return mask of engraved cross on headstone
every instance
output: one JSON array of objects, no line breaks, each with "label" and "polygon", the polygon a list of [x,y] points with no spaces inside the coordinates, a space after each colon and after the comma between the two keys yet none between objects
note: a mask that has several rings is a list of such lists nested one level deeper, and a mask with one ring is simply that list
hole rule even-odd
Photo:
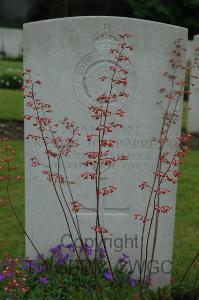
[{"label": "engraved cross on headstone", "polygon": [[[120,207],[106,207],[106,203],[108,200],[108,196],[104,196],[103,199],[101,197],[100,202],[100,207],[99,212],[101,224],[102,226],[104,222],[104,217],[109,216],[123,216],[128,215],[130,210],[130,206],[127,205],[127,203],[123,205],[122,206],[122,202]],[[77,214],[80,215],[92,215],[96,214],[96,206],[91,207],[87,207],[85,204],[85,208],[83,207],[81,208],[79,213]],[[102,182],[106,182],[107,178],[108,177],[102,177],[101,180]]]}]

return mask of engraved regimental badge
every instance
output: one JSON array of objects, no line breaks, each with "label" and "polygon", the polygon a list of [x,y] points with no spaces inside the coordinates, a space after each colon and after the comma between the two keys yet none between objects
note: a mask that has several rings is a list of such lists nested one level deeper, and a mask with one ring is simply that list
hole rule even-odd
[{"label": "engraved regimental badge", "polygon": [[[109,25],[104,25],[104,29],[101,33],[97,33],[92,39],[94,48],[92,52],[91,52],[83,58],[77,66],[75,71],[74,78],[74,89],[78,100],[85,106],[92,104],[102,93],[110,94],[110,81],[100,81],[99,78],[106,75],[111,77],[112,73],[110,70],[110,66],[116,65],[116,61],[114,59],[113,54],[110,53],[110,49],[117,48],[119,41],[119,35],[111,30]],[[120,62],[118,66],[122,69],[126,69],[128,72],[128,86],[118,86],[118,85],[113,88],[112,93],[126,92],[131,96],[135,93],[136,81],[136,74],[131,61],[129,57],[129,61]],[[121,99],[118,104],[123,105],[126,101]],[[117,103],[113,103],[112,105],[117,105]]]}]

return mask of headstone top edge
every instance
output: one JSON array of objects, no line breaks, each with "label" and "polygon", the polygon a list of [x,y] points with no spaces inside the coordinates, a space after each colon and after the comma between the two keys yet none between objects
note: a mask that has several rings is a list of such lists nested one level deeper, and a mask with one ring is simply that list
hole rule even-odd
[{"label": "headstone top edge", "polygon": [[4,30],[8,31],[6,30],[13,31],[13,30],[21,32],[22,30],[22,28],[6,27],[0,27],[0,30]]},{"label": "headstone top edge", "polygon": [[177,25],[170,24],[154,21],[144,19],[134,18],[125,17],[113,16],[75,16],[73,17],[69,17],[59,18],[49,19],[38,21],[26,23],[23,24],[23,29],[25,29],[31,26],[38,24],[53,23],[60,22],[64,22],[72,20],[97,19],[107,20],[108,19],[109,21],[118,20],[126,20],[139,23],[151,24],[152,25],[153,24],[158,26],[174,28],[184,30],[187,32],[188,32],[188,28],[179,26]]}]

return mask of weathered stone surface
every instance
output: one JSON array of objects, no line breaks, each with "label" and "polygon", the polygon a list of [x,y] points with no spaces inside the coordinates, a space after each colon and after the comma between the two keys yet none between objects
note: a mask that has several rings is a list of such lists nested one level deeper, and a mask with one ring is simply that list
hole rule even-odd
[{"label": "weathered stone surface", "polygon": [[[186,42],[187,36],[187,30],[180,27],[143,20],[114,17],[77,17],[44,21],[26,24],[24,28],[24,65],[32,67],[34,78],[43,82],[39,90],[39,98],[44,99],[55,107],[54,112],[56,119],[62,119],[65,114],[79,125],[82,134],[80,138],[80,145],[65,162],[70,181],[75,183],[72,188],[76,200],[91,208],[95,208],[95,186],[92,182],[81,179],[80,173],[85,170],[81,164],[85,153],[94,148],[95,144],[89,147],[85,140],[86,134],[91,131],[92,121],[86,108],[99,93],[103,93],[103,86],[98,80],[111,61],[110,55],[106,48],[117,41],[119,32],[132,32],[134,36],[133,44],[135,48],[125,66],[129,72],[129,84],[126,91],[130,94],[129,100],[119,103],[127,113],[127,117],[123,119],[124,129],[116,131],[117,145],[114,150],[114,154],[127,154],[130,159],[104,171],[104,185],[114,184],[118,187],[118,191],[100,203],[100,216],[102,224],[112,234],[108,236],[107,247],[111,249],[110,256],[114,263],[119,255],[124,252],[129,255],[137,278],[139,273],[138,264],[140,256],[141,233],[143,224],[133,219],[133,214],[139,212],[145,214],[149,192],[141,191],[138,187],[143,180],[151,182],[157,161],[158,145],[152,141],[153,137],[159,138],[163,112],[160,102],[159,88],[170,86],[161,74],[170,68],[169,61],[173,48],[175,40],[181,38]],[[64,242],[70,242],[70,238],[66,236],[67,232],[67,227],[61,210],[52,187],[39,173],[38,169],[30,167],[30,157],[43,155],[44,149],[36,143],[31,143],[27,141],[26,146],[26,229],[41,252],[45,253],[64,236]],[[171,266],[175,209],[176,188],[174,185],[169,194],[161,198],[166,205],[172,205],[173,209],[169,214],[164,214],[160,216],[155,257],[156,274],[152,276],[154,286],[162,286],[169,283]],[[95,225],[95,214],[82,209],[79,214],[80,225],[83,237],[95,238],[91,227]],[[169,148],[171,150],[176,136],[180,134],[181,124],[179,120],[173,127],[169,134]],[[26,245],[26,255],[33,257],[35,253],[27,240]],[[30,134],[33,130],[28,122],[25,127],[25,133]]]},{"label": "weathered stone surface", "polygon": [[[191,77],[191,82],[195,85],[190,85],[190,91],[191,93],[189,97],[189,105],[190,109],[188,115],[188,131],[195,134],[199,134],[199,81],[192,78]],[[194,61],[196,48],[199,47],[199,35],[195,35],[194,38],[192,45],[191,60],[193,66],[191,75],[193,75],[199,77],[198,61]]]},{"label": "weathered stone surface", "polygon": [[21,56],[22,56],[22,30],[18,29],[10,28],[0,28],[0,51],[5,53],[5,55],[11,57],[15,58]]}]

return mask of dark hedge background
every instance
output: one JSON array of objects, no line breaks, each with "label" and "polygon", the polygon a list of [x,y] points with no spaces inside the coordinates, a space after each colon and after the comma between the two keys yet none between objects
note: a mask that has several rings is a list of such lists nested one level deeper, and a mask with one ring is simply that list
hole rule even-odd
[{"label": "dark hedge background", "polygon": [[183,26],[189,28],[189,39],[194,35],[199,33],[199,0],[0,0],[0,26],[5,27],[22,27],[23,23],[26,22],[35,21],[44,19],[68,16],[95,15],[108,15],[123,16],[147,19]]}]

